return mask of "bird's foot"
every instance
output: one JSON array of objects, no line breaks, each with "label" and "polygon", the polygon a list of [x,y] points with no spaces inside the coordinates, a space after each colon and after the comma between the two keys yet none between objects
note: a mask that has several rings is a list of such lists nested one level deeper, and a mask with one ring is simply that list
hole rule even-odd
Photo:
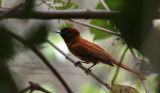
[{"label": "bird's foot", "polygon": [[81,64],[81,61],[78,61],[74,63],[74,64],[76,68],[78,64]]},{"label": "bird's foot", "polygon": [[90,69],[86,69],[85,72],[88,76],[89,74],[88,73],[92,71]]},{"label": "bird's foot", "polygon": [[82,61],[78,61],[74,63],[75,67],[79,64],[84,63],[88,64],[86,62]]}]

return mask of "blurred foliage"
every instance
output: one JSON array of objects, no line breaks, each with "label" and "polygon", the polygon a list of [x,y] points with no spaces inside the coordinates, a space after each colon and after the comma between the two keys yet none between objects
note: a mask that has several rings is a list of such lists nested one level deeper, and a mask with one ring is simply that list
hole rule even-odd
[{"label": "blurred foliage", "polygon": [[[95,25],[99,27],[106,28],[106,29],[114,31],[114,32],[117,31],[114,25],[111,20],[102,20],[92,19],[90,23],[90,24]],[[110,36],[112,36],[112,35],[105,32],[100,31],[92,28],[90,28],[90,31],[93,35],[94,33],[94,40],[102,39],[106,38]]]},{"label": "blurred foliage", "polygon": [[133,48],[134,53],[135,51],[136,57],[140,60],[142,60],[147,63],[150,63],[150,60],[145,56],[140,53],[140,52]]},{"label": "blurred foliage", "polygon": [[11,37],[10,36],[6,31],[8,31],[5,27],[5,26],[0,25],[0,60],[0,64],[4,64],[2,63],[1,62],[3,62],[12,57],[14,52],[14,49],[13,51],[14,47],[14,44]]},{"label": "blurred foliage", "polygon": [[[43,50],[42,48],[42,52],[45,56],[46,54],[46,58],[51,59],[53,59],[55,55],[55,52],[53,48],[50,44],[46,43],[44,43],[43,45],[42,43]],[[48,39],[53,42],[55,42],[55,40],[58,41],[58,38],[57,40],[58,36],[57,38],[53,33],[55,32],[52,32],[48,34]],[[55,38],[57,39],[54,39]]]},{"label": "blurred foliage", "polygon": [[72,0],[41,0],[41,3],[37,4],[37,6],[43,4],[47,5],[48,6],[48,10],[52,9],[59,10],[73,9],[78,9],[79,7],[79,5],[72,2],[70,1]]},{"label": "blurred foliage", "polygon": [[1,7],[1,0],[0,1],[0,9]]},{"label": "blurred foliage", "polygon": [[35,0],[25,0],[25,2],[22,9],[21,13],[21,17],[24,18],[30,18],[28,17],[32,16],[32,10],[34,6]]},{"label": "blurred foliage", "polygon": [[[52,60],[56,57],[54,56],[58,57],[62,57],[59,55],[63,55],[60,53],[56,51],[58,50],[53,49],[53,48],[50,44],[46,43],[42,44],[43,49],[42,50],[43,54],[46,55],[47,58],[51,60]],[[64,42],[63,43],[63,39],[59,36],[59,34],[54,32],[50,32],[48,35],[48,39],[53,42],[64,51],[67,53],[68,53],[68,50]],[[63,59],[63,61],[66,60],[64,56],[61,56],[63,57],[58,60],[61,60],[60,63]]]},{"label": "blurred foliage", "polygon": [[[90,24],[95,25],[100,27],[105,28],[112,31],[116,32],[119,30],[114,26],[116,25],[112,22],[113,21],[108,19],[106,20],[98,20],[92,19],[90,22]],[[105,0],[105,2],[108,6],[110,9],[110,10],[115,11],[120,11],[124,6],[124,0],[107,0],[109,1]],[[100,31],[92,28],[90,28],[90,31],[93,35],[94,33],[94,40],[102,39],[106,38],[110,36],[112,36],[112,34],[110,34],[103,32]],[[104,9],[102,10],[106,9],[101,5],[103,4],[99,3],[98,4],[96,8],[97,9]]]},{"label": "blurred foliage", "polygon": [[66,27],[74,27],[74,25],[68,22],[65,22],[65,24],[58,28],[60,30]]},{"label": "blurred foliage", "polygon": [[123,85],[115,85],[115,84],[111,86],[112,90],[111,89],[111,93],[140,93],[134,88],[129,86]]},{"label": "blurred foliage", "polygon": [[26,36],[26,42],[27,40],[28,44],[35,45],[39,45],[45,42],[48,35],[48,28],[47,24],[42,24],[38,25],[37,26],[35,25],[30,28],[29,31],[26,32],[28,32]]},{"label": "blurred foliage", "polygon": [[160,31],[160,25],[159,23],[156,27],[156,29]]}]

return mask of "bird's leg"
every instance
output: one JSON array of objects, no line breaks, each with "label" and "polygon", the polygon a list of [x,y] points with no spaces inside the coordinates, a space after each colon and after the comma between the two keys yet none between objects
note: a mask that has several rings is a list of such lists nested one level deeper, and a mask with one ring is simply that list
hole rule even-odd
[{"label": "bird's leg", "polygon": [[84,63],[88,64],[86,62],[82,61],[78,61],[73,64],[76,66],[79,64]]},{"label": "bird's leg", "polygon": [[91,71],[90,69],[97,64],[95,62],[94,64],[85,70],[85,72],[88,76],[88,72]]}]

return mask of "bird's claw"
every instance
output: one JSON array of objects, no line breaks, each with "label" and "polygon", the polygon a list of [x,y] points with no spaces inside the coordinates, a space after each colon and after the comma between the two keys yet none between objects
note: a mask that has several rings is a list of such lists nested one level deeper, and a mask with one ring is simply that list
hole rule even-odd
[{"label": "bird's claw", "polygon": [[76,68],[78,64],[81,64],[81,61],[78,61],[74,63],[74,64]]},{"label": "bird's claw", "polygon": [[89,74],[88,73],[92,71],[90,69],[86,69],[85,72],[88,76]]}]

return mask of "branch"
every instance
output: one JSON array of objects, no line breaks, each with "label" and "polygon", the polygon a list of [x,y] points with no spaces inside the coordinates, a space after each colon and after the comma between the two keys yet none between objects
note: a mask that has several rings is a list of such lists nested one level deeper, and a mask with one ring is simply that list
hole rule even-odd
[{"label": "branch", "polygon": [[[114,84],[114,82],[118,74],[120,67],[118,66],[116,70],[116,72],[112,81],[112,84]],[[124,51],[120,60],[120,64],[121,64],[127,51],[128,50],[128,46]]]},{"label": "branch", "polygon": [[138,60],[134,51],[133,48],[129,47],[130,51],[133,56],[134,59],[136,63],[136,67],[138,65],[140,65],[139,60]]},{"label": "branch", "polygon": [[31,90],[31,93],[35,90],[37,90],[41,91],[45,93],[53,93],[51,92],[50,92],[42,87],[40,84],[36,83],[30,81],[29,84],[31,85],[27,87],[19,92],[19,93],[23,93],[29,90]]},{"label": "branch", "polygon": [[[19,41],[30,48],[42,61],[51,71],[57,78],[61,83],[67,91],[69,93],[74,93],[72,91],[69,87],[65,81],[58,72],[49,62],[43,55],[40,51],[36,49],[36,47],[27,43],[24,39],[17,35],[9,31],[5,30],[4,29],[5,32],[13,38]],[[4,31],[3,30],[0,30],[0,31]]]},{"label": "branch", "polygon": [[[37,19],[72,19],[70,18],[79,19],[108,19],[112,17],[114,17],[112,16],[120,13],[117,11],[112,11],[108,12],[104,10],[88,10],[80,9],[78,10],[62,10],[46,11],[34,10],[32,11],[32,15],[28,18]],[[8,15],[3,16],[3,18],[22,18],[21,14],[22,10],[23,9],[17,9],[16,11],[11,13]],[[9,10],[7,9],[0,9],[0,14],[5,12]]]},{"label": "branch", "polygon": [[69,21],[79,24],[89,27],[95,29],[99,30],[103,32],[104,32],[115,35],[120,36],[120,33],[118,32],[114,32],[110,30],[106,29],[96,26],[90,24],[80,21],[72,19],[69,19]]},{"label": "branch", "polygon": [[111,11],[110,10],[106,4],[105,4],[104,0],[100,0],[101,3],[107,11]]},{"label": "branch", "polygon": [[[55,45],[50,41],[48,39],[47,42],[57,50],[63,55],[67,58],[66,59],[70,60],[70,63],[71,61],[74,65],[75,62],[78,62],[72,58],[69,54],[67,54]],[[111,89],[110,85],[108,85],[108,84],[104,82],[93,73],[92,73],[90,70],[87,74],[91,76],[95,79],[106,87],[106,88]],[[86,71],[86,69],[83,65],[82,67],[82,64],[80,64],[76,65],[84,71]]]}]

